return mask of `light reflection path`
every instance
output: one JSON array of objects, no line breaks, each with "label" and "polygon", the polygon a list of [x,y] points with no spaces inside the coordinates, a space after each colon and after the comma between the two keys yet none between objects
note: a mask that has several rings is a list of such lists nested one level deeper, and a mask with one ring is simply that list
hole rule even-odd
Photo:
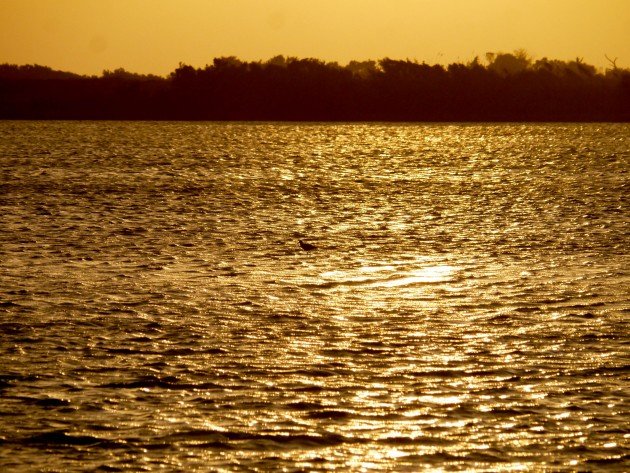
[{"label": "light reflection path", "polygon": [[[0,468],[9,471],[152,471],[237,470],[264,471],[403,470],[626,470],[628,401],[628,199],[629,139],[628,125],[496,125],[111,123],[0,123],[2,231],[0,235]],[[302,237],[320,248],[305,254],[296,243]]]}]

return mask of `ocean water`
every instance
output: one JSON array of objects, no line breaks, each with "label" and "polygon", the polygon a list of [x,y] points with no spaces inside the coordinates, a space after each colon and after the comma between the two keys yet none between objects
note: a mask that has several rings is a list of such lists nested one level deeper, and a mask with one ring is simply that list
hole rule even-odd
[{"label": "ocean water", "polygon": [[[13,472],[50,471],[630,471],[630,124],[333,124],[89,122],[0,122],[0,470]],[[314,251],[302,251],[299,238],[318,246]]]}]

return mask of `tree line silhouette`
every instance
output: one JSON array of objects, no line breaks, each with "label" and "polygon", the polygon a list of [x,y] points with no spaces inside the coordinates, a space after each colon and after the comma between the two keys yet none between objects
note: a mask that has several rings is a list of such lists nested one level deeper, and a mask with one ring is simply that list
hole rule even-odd
[{"label": "tree line silhouette", "polygon": [[572,61],[542,59],[534,61],[523,50],[512,53],[488,53],[483,64],[478,57],[467,63],[455,63],[445,66],[386,58],[378,61],[352,61],[345,66],[315,59],[276,57],[264,62],[246,62],[234,57],[215,58],[211,64],[199,69],[183,63],[167,77],[135,74],[121,69],[103,72],[102,76],[84,76],[36,65],[0,65],[0,119],[133,119],[189,120],[420,121],[630,121],[630,69],[617,68],[615,60],[610,60],[612,66],[602,73],[578,58]]}]

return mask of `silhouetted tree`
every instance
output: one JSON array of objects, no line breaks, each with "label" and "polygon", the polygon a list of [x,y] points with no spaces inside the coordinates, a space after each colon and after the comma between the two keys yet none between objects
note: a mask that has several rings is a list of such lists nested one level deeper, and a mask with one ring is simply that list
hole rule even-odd
[{"label": "silhouetted tree", "polygon": [[524,50],[517,50],[514,54],[508,53],[487,53],[486,57],[487,57],[489,64],[487,68],[499,74],[504,76],[517,74],[522,72],[529,68],[531,64],[531,60]]},{"label": "silhouetted tree", "polygon": [[599,120],[630,121],[630,70],[618,68],[615,60],[612,67],[602,73],[579,58],[568,62],[544,58],[534,61],[522,49],[511,53],[487,53],[485,67],[477,57],[465,64],[455,63],[446,67],[409,60],[352,61],[345,66],[316,59],[276,56],[267,61],[245,62],[233,56],[216,58],[202,69],[181,63],[168,77],[135,74],[120,68],[113,71],[103,71],[102,77],[88,77],[34,65],[19,66],[6,64],[0,65],[0,118],[251,120],[399,120],[440,121]]}]

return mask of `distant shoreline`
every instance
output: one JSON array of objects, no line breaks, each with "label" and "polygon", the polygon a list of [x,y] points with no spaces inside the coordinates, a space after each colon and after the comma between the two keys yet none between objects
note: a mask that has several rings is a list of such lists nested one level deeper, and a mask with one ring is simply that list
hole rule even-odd
[{"label": "distant shoreline", "polygon": [[615,67],[602,73],[577,59],[569,62],[545,59],[534,62],[523,53],[489,55],[485,66],[476,58],[467,64],[433,65],[406,60],[354,61],[345,66],[317,60],[277,57],[265,62],[244,62],[234,57],[214,59],[213,64],[199,69],[182,64],[167,77],[134,74],[121,69],[105,71],[101,77],[89,77],[38,66],[0,65],[0,119],[53,120],[241,121],[308,122],[387,122],[484,123],[630,122],[630,70]]}]

